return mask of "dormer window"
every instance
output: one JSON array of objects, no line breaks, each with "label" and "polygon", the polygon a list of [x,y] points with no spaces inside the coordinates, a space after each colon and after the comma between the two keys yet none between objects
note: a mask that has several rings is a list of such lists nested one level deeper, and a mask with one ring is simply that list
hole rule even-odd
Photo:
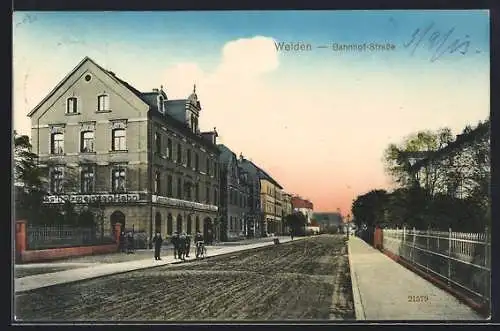
[{"label": "dormer window", "polygon": [[110,110],[109,103],[109,96],[104,94],[98,96],[98,111],[108,111]]},{"label": "dormer window", "polygon": [[66,113],[69,114],[77,114],[78,110],[78,105],[77,98],[75,97],[71,97],[67,99],[66,109]]},{"label": "dormer window", "polygon": [[165,109],[164,106],[164,97],[161,95],[159,95],[157,100],[158,102],[158,111],[163,114],[164,114]]}]

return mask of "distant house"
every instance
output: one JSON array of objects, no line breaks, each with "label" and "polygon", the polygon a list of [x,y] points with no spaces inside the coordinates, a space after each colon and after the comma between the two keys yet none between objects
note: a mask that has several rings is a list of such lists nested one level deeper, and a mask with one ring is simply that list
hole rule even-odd
[{"label": "distant house", "polygon": [[317,212],[313,214],[313,217],[316,222],[321,229],[324,229],[330,227],[336,227],[338,228],[342,223],[342,216],[337,212]]}]

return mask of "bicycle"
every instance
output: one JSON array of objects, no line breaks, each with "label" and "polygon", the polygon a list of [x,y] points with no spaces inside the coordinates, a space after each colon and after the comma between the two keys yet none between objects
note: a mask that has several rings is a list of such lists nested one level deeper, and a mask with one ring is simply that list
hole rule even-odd
[{"label": "bicycle", "polygon": [[207,249],[204,244],[203,242],[200,242],[196,244],[196,259],[203,259],[206,257],[207,253]]}]

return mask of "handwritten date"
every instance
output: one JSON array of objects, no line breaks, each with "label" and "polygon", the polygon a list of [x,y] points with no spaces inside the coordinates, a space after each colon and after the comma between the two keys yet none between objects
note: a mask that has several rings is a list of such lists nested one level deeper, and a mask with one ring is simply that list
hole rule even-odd
[{"label": "handwritten date", "polygon": [[417,296],[413,295],[409,295],[408,298],[408,302],[412,302],[416,303],[425,302],[429,301],[429,300],[428,296],[424,295]]},{"label": "handwritten date", "polygon": [[456,38],[453,40],[452,36],[455,31],[455,27],[453,27],[444,33],[435,28],[434,22],[433,22],[424,28],[421,27],[414,30],[410,40],[403,44],[405,48],[410,49],[410,54],[413,56],[416,51],[420,46],[421,50],[425,45],[431,53],[430,62],[434,62],[446,54],[453,54],[458,52],[463,55],[467,54],[471,43],[467,34],[464,38]]}]

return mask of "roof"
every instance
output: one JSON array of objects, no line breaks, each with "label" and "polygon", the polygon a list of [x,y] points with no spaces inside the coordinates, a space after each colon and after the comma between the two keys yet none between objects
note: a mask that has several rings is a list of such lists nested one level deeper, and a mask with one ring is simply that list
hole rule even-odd
[{"label": "roof", "polygon": [[151,94],[163,93],[161,94],[167,97],[162,89],[157,92],[141,92],[127,82],[116,76],[114,72],[105,69],[89,57],[87,55],[78,65],[59,82],[56,87],[27,115],[31,117],[40,107],[46,101],[86,62],[90,62],[101,70],[111,78],[117,81],[150,107],[149,114],[151,116],[155,116],[164,120],[166,124],[177,129],[186,136],[217,153],[219,152],[216,146],[202,137],[195,134],[188,128],[186,124],[179,121],[169,114],[161,114],[157,111],[156,104],[151,102],[151,98],[147,97]]},{"label": "roof", "polygon": [[87,62],[90,62],[101,70],[111,78],[117,81],[129,90],[144,102],[149,105],[149,103],[143,97],[141,92],[136,89],[126,82],[119,78],[111,71],[105,69],[89,57],[85,56],[57,85],[34,107],[34,109],[29,112],[27,116],[30,117],[52,96],[56,93],[67,80],[83,65]]},{"label": "roof", "polygon": [[268,180],[270,182],[277,186],[281,189],[283,189],[283,187],[266,172],[263,169],[256,165],[251,161],[246,159],[243,159],[243,162],[247,162],[253,167],[256,169],[256,172],[260,179]]},{"label": "roof", "polygon": [[236,159],[236,154],[223,144],[217,144],[217,148],[220,150],[221,154],[220,153],[220,158],[223,163],[228,163],[231,158]]},{"label": "roof", "polygon": [[162,114],[157,111],[155,107],[152,107],[149,112],[149,115],[155,117],[164,121],[166,125],[173,127],[180,131],[184,136],[188,137],[201,145],[219,154],[220,150],[216,146],[206,139],[192,132],[190,128],[184,123],[179,121],[172,116],[166,113]]},{"label": "roof", "polygon": [[474,140],[478,137],[482,135],[488,134],[490,129],[490,124],[489,120],[479,124],[476,128],[465,134],[458,135],[455,141],[452,142],[443,148],[429,154],[431,155],[427,157],[416,162],[411,168],[414,171],[419,169],[424,166],[429,162],[439,159],[444,156],[453,151],[462,148],[462,146]]}]

